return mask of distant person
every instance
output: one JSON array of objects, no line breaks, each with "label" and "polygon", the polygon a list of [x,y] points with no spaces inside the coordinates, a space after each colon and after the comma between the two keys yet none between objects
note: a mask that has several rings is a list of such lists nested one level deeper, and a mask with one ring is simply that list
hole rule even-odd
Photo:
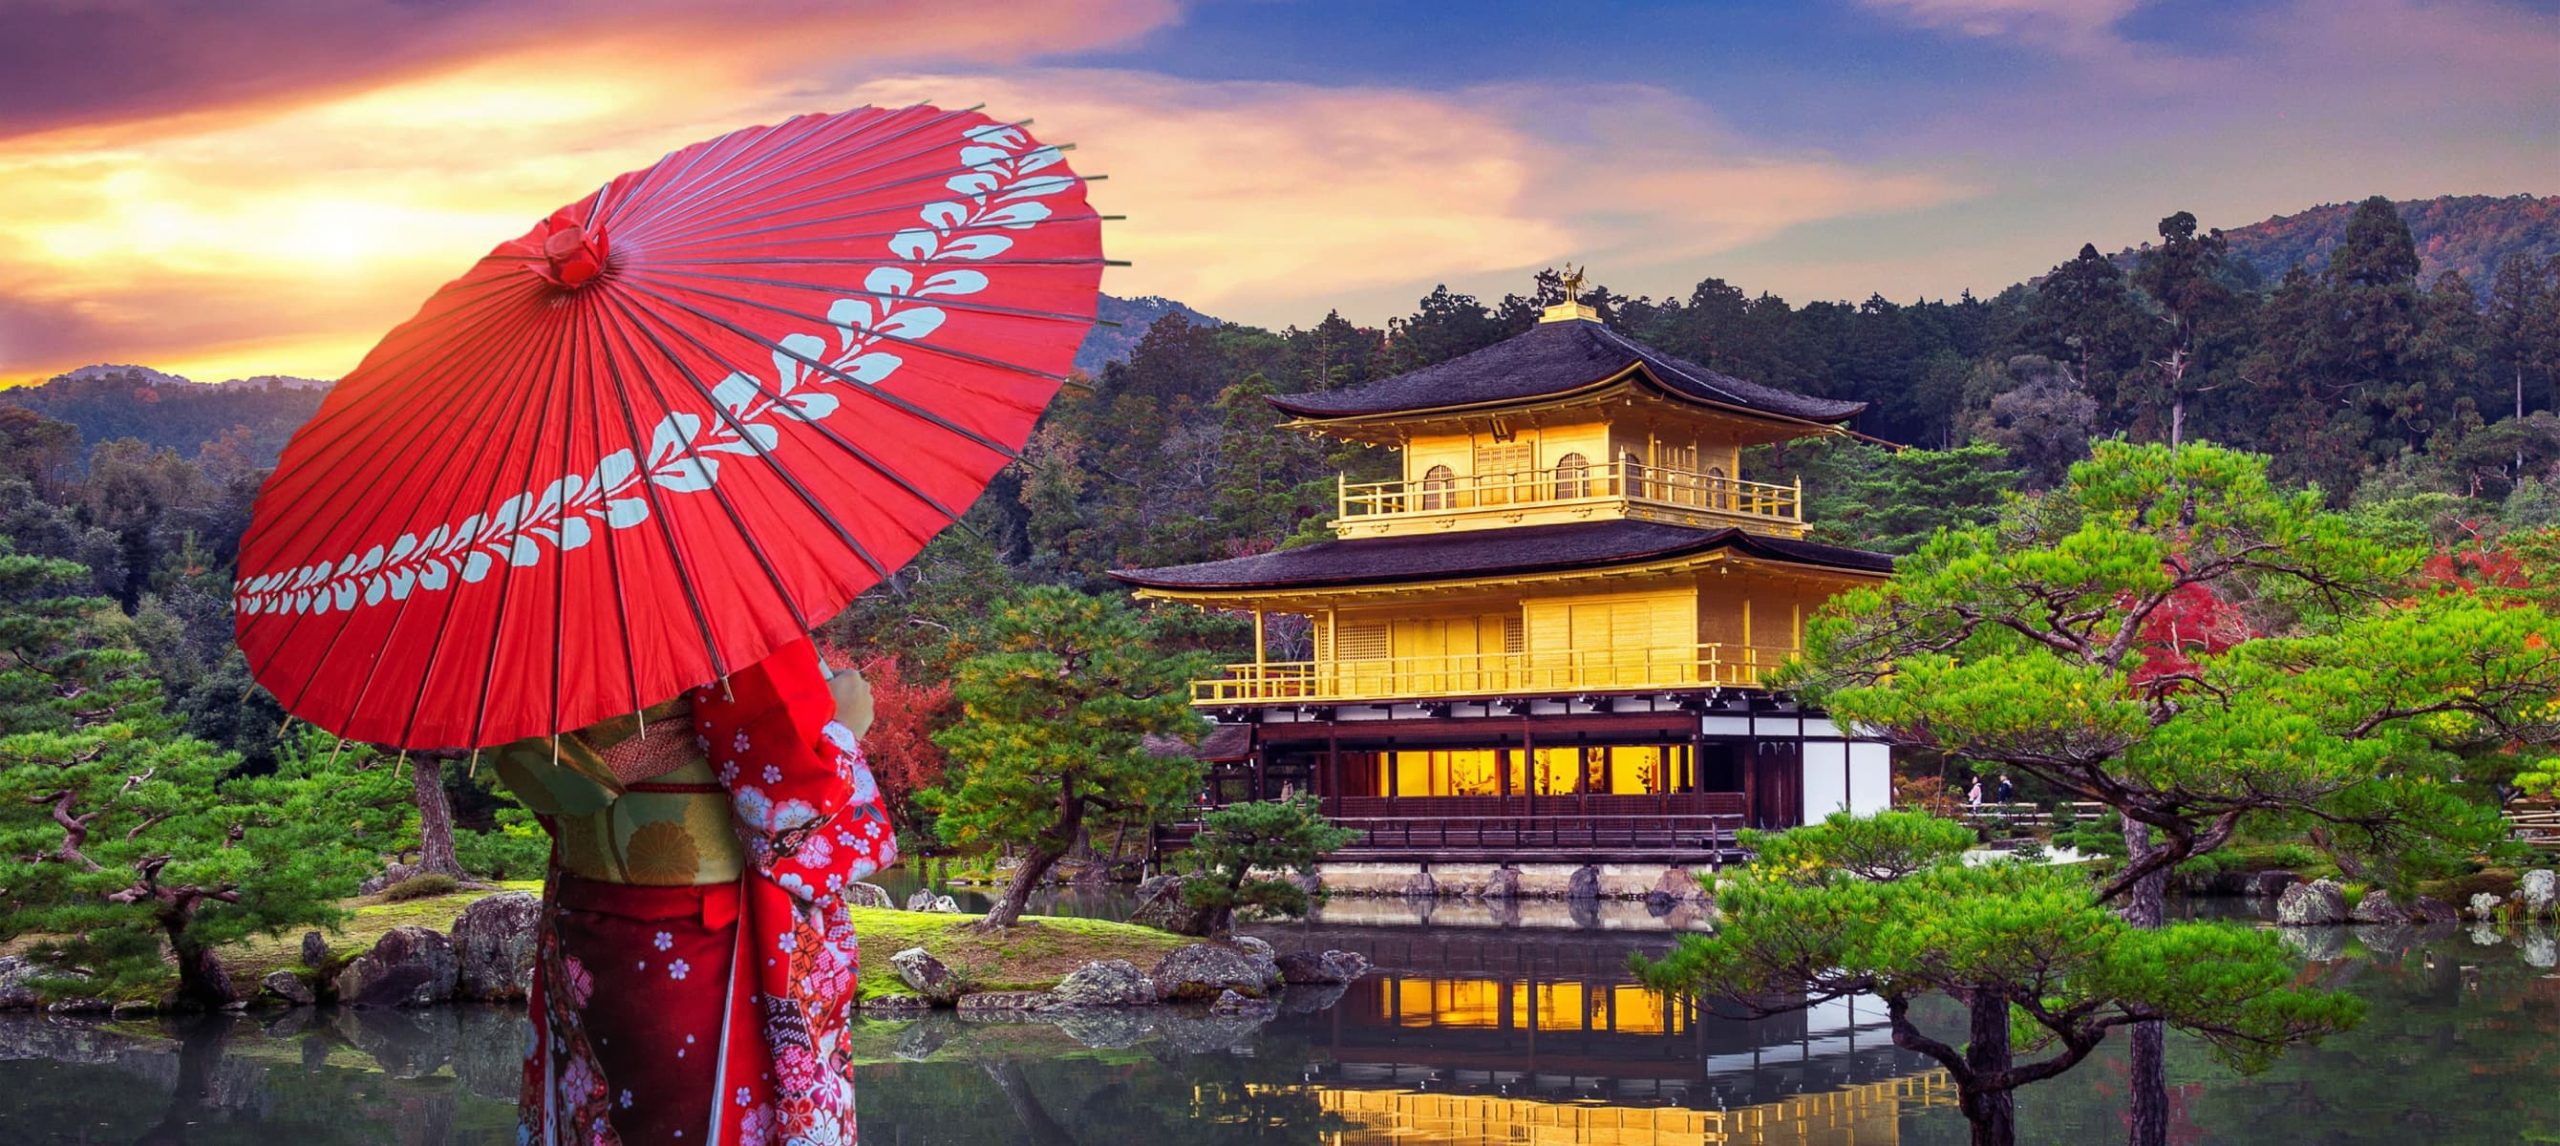
[{"label": "distant person", "polygon": [[1980,777],[1974,777],[1967,793],[1968,810],[1978,813],[1984,801],[1984,790]]},{"label": "distant person", "polygon": [[1996,790],[1996,798],[1997,802],[2004,805],[2012,802],[2015,792],[2015,786],[2008,775],[2002,774],[1998,780]]}]

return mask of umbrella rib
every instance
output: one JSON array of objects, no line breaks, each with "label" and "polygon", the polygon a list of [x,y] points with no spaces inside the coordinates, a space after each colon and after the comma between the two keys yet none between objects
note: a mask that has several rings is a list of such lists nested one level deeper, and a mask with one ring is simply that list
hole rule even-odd
[{"label": "umbrella rib", "polygon": [[[644,233],[653,234],[679,227],[719,226],[739,216],[748,200],[742,196],[739,210],[717,210],[726,190],[778,168],[794,165],[813,166],[822,160],[834,165],[879,150],[972,115],[976,108],[938,112],[905,126],[877,134],[865,131],[875,120],[852,126],[838,139],[820,143],[806,153],[795,153],[790,146],[775,146],[700,187],[689,189],[683,199],[669,204],[641,223]],[[830,171],[811,188],[856,177],[930,153],[930,146],[858,167]],[[756,200],[751,205],[760,213],[805,206],[784,201]],[[838,126],[837,117],[823,117],[818,127]]]},{"label": "umbrella rib", "polygon": [[[279,572],[306,562],[327,535],[335,532],[359,506],[365,503],[383,480],[398,468],[390,458],[373,471],[364,488],[364,496],[343,501],[338,516],[327,529],[307,532],[308,542],[289,559],[273,563],[272,569]],[[262,678],[310,614],[298,612],[287,622],[283,633],[262,662],[253,665],[253,676]],[[453,408],[464,399],[466,391],[456,389],[447,393],[442,405],[413,407],[407,422],[424,423]],[[439,362],[448,361],[465,350],[469,343],[455,342],[448,344]],[[540,315],[532,313],[520,313],[514,327],[529,327],[538,323]],[[311,682],[306,680],[289,709],[298,707]],[[351,612],[339,628],[341,633],[352,620]],[[333,647],[337,637],[333,634],[330,642]]]},{"label": "umbrella rib", "polygon": [[[812,630],[789,588],[759,544],[723,488],[715,481],[707,483],[706,488],[771,584],[801,634]],[[664,358],[673,365],[734,431],[756,449],[758,455],[789,481],[789,476],[744,429],[733,413],[715,399],[690,366],[680,358],[653,332],[644,327],[641,331]],[[662,408],[675,409],[658,385],[655,373],[643,375]],[[864,549],[856,552],[877,571],[882,567]]]},{"label": "umbrella rib", "polygon": [[[954,523],[962,517],[941,501],[920,489],[896,469],[881,462],[819,420],[803,422],[861,463]],[[661,321],[707,357],[736,369],[726,357],[689,331]],[[752,371],[736,371],[752,378]]]},{"label": "umbrella rib", "polygon": [[[762,201],[752,217],[740,211],[711,217],[721,224],[751,221],[787,211],[802,211],[924,183],[939,181],[939,195],[964,194],[948,188],[948,180],[957,175],[982,171],[983,164],[959,164],[889,180],[872,182],[835,194],[807,198],[808,192],[893,164],[896,160],[856,172],[844,173],[802,190],[803,199]],[[725,242],[803,224],[789,223],[734,232],[712,229],[687,231],[667,249],[681,249],[706,243]],[[1061,161],[1058,174],[1030,177],[1059,184],[1059,190],[1074,186],[1086,186],[1102,177],[1079,175]],[[944,199],[918,199],[850,213],[840,218],[859,218],[866,215],[916,209]],[[1025,155],[1048,151],[1063,153],[1069,146],[1041,144]],[[930,149],[901,157],[899,161],[912,160],[930,154]],[[809,220],[810,226],[830,220]],[[934,146],[947,146],[948,140]]]},{"label": "umbrella rib", "polygon": [[[845,297],[915,301],[912,297],[830,284],[804,282],[757,276],[722,274],[706,271],[663,269],[668,265],[652,261],[649,278],[661,280],[676,276],[741,284],[830,293]],[[932,306],[1017,317],[1066,321],[1081,324],[1098,323],[1098,318],[1065,312],[1047,311],[982,302],[965,298],[935,296]],[[746,264],[751,260],[695,260],[686,265]]]},{"label": "umbrella rib", "polygon": [[[902,202],[878,208],[788,222],[746,231],[655,245],[649,249],[648,265],[657,266],[710,260],[662,258],[664,252],[685,250],[722,243],[732,248],[753,238],[756,250],[790,246],[868,239],[891,239],[916,228],[911,224],[891,230],[849,231],[819,229],[866,218],[916,212],[946,199],[920,202]],[[1071,223],[1121,221],[1122,217],[1102,214],[1087,203],[1082,213],[1055,213],[1025,223],[999,223],[992,226],[1021,229]],[[807,236],[774,238],[757,237],[801,230],[818,231]]]},{"label": "umbrella rib", "polygon": [[[754,448],[758,456],[767,462],[811,511],[824,521],[843,543],[879,577],[885,579],[891,571],[851,534],[787,467],[771,455],[763,445],[744,430],[744,425],[726,405],[720,402],[689,366],[651,330],[637,320],[644,317],[637,310],[626,306],[624,312],[669,360],[675,363],[700,396],[708,402],[740,437]],[[866,462],[949,519],[957,520],[948,508],[906,482],[904,478],[865,458]],[[743,376],[754,378],[753,372],[741,369],[723,355],[688,335],[687,340],[716,364]],[[759,379],[756,383],[756,393],[779,402],[784,396],[767,391]],[[814,421],[805,421],[801,424],[826,429]],[[743,535],[743,523],[739,523]]]},{"label": "umbrella rib", "polygon": [[[642,479],[640,494],[646,501],[662,543],[666,546],[677,584],[682,591],[709,660],[713,679],[727,676],[730,671],[711,626],[709,612],[697,588],[688,553],[677,544],[664,504],[653,481]],[[610,388],[635,454],[635,462],[646,468],[648,447],[639,426],[630,388],[622,384],[620,362],[627,359],[642,378],[648,378],[635,349],[620,331],[608,328],[611,342],[620,346],[623,353],[616,357],[608,346],[606,357],[612,368],[616,384]]]},{"label": "umbrella rib", "polygon": [[[778,125],[760,125],[735,131],[670,152],[646,170],[654,173],[676,155],[688,152],[680,165],[663,180],[647,180],[645,187],[638,187],[604,220],[608,228],[619,225],[622,211],[637,205],[644,206],[657,197],[688,187],[698,170],[725,160],[768,137]],[[754,139],[742,138],[754,134]],[[692,192],[683,191],[688,198]]]},{"label": "umbrella rib", "polygon": [[[466,306],[457,306],[453,311],[435,316],[435,320],[467,323],[466,331],[508,314],[501,304],[509,301],[497,293],[499,287],[522,285],[505,278],[493,278],[482,284],[469,284],[470,290],[489,289],[486,296],[473,298]],[[324,408],[297,430],[295,437],[323,429],[344,416],[349,408],[362,399],[350,399],[349,404],[332,411]],[[396,364],[406,361],[412,353],[425,347],[423,342],[420,347],[403,349],[379,365],[382,370],[396,369]],[[429,318],[423,305],[419,313],[402,324],[403,329]],[[437,340],[448,354],[458,344],[457,339],[446,338]],[[347,377],[365,370],[361,362]],[[391,378],[406,378],[407,374],[394,374]],[[467,317],[460,317],[467,310],[475,311]],[[455,289],[449,287],[438,296],[451,292]],[[332,387],[344,384],[344,376]]]},{"label": "umbrella rib", "polygon": [[[494,615],[498,620],[491,627],[488,655],[469,736],[469,747],[481,747],[489,711],[489,698],[494,684],[499,657],[506,635],[504,620],[520,566],[515,562],[511,543],[506,558],[498,569],[497,602]],[[550,425],[551,395],[546,392],[537,408],[533,438],[526,449],[523,475],[515,487],[523,492],[518,498],[530,498],[541,467],[542,452]],[[572,331],[553,341],[551,357],[527,390],[547,389],[539,381],[559,378],[562,360],[574,344],[574,319],[572,315]],[[567,435],[563,433],[559,464],[552,469],[565,474],[568,468]],[[519,534],[522,529],[522,508],[512,526]],[[418,704],[423,706],[424,694],[422,689]],[[565,422],[565,397],[562,402]]]},{"label": "umbrella rib", "polygon": [[[883,401],[999,453],[1011,461],[1019,452],[962,427],[848,376],[833,365],[795,353],[728,320],[636,284],[634,288],[758,343],[775,353],[784,354],[843,381],[850,382]],[[947,357],[1017,373],[1055,385],[1067,381],[1066,377],[964,351],[935,345],[900,335],[872,332],[874,338]],[[833,326],[827,319],[771,304],[696,288],[682,288],[691,293],[773,312],[782,316]]]},{"label": "umbrella rib", "polygon": [[[791,154],[797,144],[822,130],[846,113],[810,114],[793,117],[778,124],[762,125],[733,132],[703,146],[695,159],[719,161],[708,163],[688,163],[684,175],[661,186],[653,194],[677,196],[663,206],[649,204],[660,215],[644,219],[641,225],[677,217],[677,212],[686,212],[718,189],[731,185],[737,172],[758,169],[767,159],[751,157],[758,146],[772,143],[783,130],[803,120],[808,121],[788,139],[769,148],[767,156]],[[697,182],[696,169],[704,171]],[[734,140],[735,147],[723,147]]]},{"label": "umbrella rib", "polygon": [[[611,584],[631,710],[635,715],[644,711],[648,704],[641,691],[637,655],[632,643],[631,613],[625,575],[620,558],[619,530],[607,527],[594,539],[605,551],[608,578]],[[606,449],[603,414],[605,384],[590,387],[593,422],[598,427],[596,451],[599,461],[613,452]],[[595,340],[601,361],[590,365],[609,373],[613,387],[619,389],[619,374],[614,372],[610,354],[599,335]],[[558,720],[559,698],[558,623],[555,619],[554,720]],[[627,447],[634,451],[635,466],[639,459],[639,443],[635,440]],[[556,598],[565,594],[565,570],[561,581],[562,593],[555,593]],[[565,617],[565,602],[557,606]]]}]

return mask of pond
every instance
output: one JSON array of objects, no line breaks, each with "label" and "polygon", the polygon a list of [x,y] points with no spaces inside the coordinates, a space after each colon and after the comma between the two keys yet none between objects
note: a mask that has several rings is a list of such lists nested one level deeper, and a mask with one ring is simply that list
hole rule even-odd
[{"label": "pond", "polygon": [[[1665,933],[1322,923],[1263,932],[1282,947],[1360,947],[1380,970],[1336,997],[1300,995],[1268,1024],[1191,1012],[1094,1016],[1066,1024],[957,1022],[950,1017],[861,1023],[857,1046],[864,1141],[880,1144],[1312,1143],[1441,1146],[1492,1141],[1691,1143],[1961,1143],[1966,1137],[1942,1076],[1888,1043],[1879,1008],[1851,1000],[1790,1017],[1750,1022],[1656,999],[1624,975],[1625,953],[1667,945]],[[510,1143],[521,1013],[501,1008],[447,1008],[413,1012],[299,1012],[127,1023],[0,1015],[0,1143]],[[2560,983],[2551,934],[2340,932],[2292,935],[2309,976],[2365,997],[2365,1025],[2246,1080],[2213,1065],[2196,1046],[2172,1044],[2175,1141],[2266,1143],[2504,1143],[2560,1137]],[[2124,1075],[2120,1046],[2061,1079],[2021,1093],[2024,1140],[2065,1144],[2121,1140]]]}]

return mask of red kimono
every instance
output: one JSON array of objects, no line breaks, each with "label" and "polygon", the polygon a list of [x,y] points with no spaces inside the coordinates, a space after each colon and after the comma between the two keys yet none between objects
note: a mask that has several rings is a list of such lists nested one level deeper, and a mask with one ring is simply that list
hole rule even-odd
[{"label": "red kimono", "polygon": [[719,783],[704,795],[726,794],[748,863],[738,881],[694,886],[637,886],[561,875],[555,867],[540,934],[519,1142],[547,1146],[658,1143],[717,1146],[850,1146],[857,1141],[850,1054],[843,1037],[856,994],[857,946],[842,894],[846,885],[896,861],[896,843],[875,784],[851,733],[835,720],[835,702],[811,645],[803,640],[692,696],[694,731]]}]

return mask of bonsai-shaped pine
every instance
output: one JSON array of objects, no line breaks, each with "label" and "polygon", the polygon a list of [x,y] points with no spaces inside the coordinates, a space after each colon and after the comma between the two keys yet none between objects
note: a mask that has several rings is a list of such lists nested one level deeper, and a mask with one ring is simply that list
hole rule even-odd
[{"label": "bonsai-shaped pine", "polygon": [[[2293,962],[2272,935],[2228,923],[2187,923],[2137,929],[2103,906],[2082,876],[2065,868],[2009,861],[1967,866],[1961,856],[1974,837],[1968,828],[1918,813],[1886,812],[1867,819],[1837,813],[1823,823],[1777,835],[1744,833],[1756,862],[1715,889],[1722,922],[1713,935],[1683,935],[1661,960],[1634,959],[1639,978],[1658,991],[1696,993],[1765,1017],[1863,993],[1883,1001],[1896,1045],[1933,1058],[1953,1077],[1975,1146],[2008,1146],[2015,1141],[2014,1090],[2071,1070],[2120,1026],[2159,1020],[2199,1037],[2235,1068],[2256,1069],[2292,1043],[2311,1040],[2355,1022],[2361,1007],[2351,996],[2295,988]],[[1912,1014],[1919,998],[1942,992],[1967,1011],[1967,1031],[1960,1045],[1930,1035]]]},{"label": "bonsai-shaped pine", "polygon": [[[1781,684],[1841,719],[1980,771],[2010,772],[2118,813],[2126,857],[2099,892],[2138,926],[2161,924],[2169,869],[2225,845],[2246,820],[2263,832],[2301,831],[2327,843],[2344,864],[2378,861],[2377,881],[2399,889],[2494,844],[2501,831],[2489,791],[2530,761],[2525,750],[2560,737],[2560,622],[2533,606],[2477,593],[2432,593],[2415,582],[2425,551],[2380,544],[2310,489],[2276,489],[2263,458],[2197,442],[2177,448],[2102,441],[2059,489],[2011,501],[1996,524],[1943,533],[1900,562],[1892,582],[1839,596],[1808,629],[1804,661]],[[2161,1146],[2168,1131],[2162,1032],[2154,1026],[2132,1034],[2132,1146]]]},{"label": "bonsai-shaped pine", "polygon": [[1187,703],[1186,683],[1202,667],[1196,655],[1166,655],[1152,619],[1116,596],[1091,596],[1053,585],[1027,591],[996,609],[979,637],[982,651],[959,664],[954,689],[964,713],[958,725],[935,736],[959,781],[932,801],[937,835],[963,846],[1020,845],[1028,850],[1006,893],[978,925],[990,931],[1015,925],[1031,892],[1080,839],[1091,811],[1143,818],[1168,810],[1198,789],[1199,764],[1186,750],[1161,751],[1148,739],[1195,740],[1201,723]]},{"label": "bonsai-shaped pine", "polygon": [[1275,872],[1311,877],[1316,864],[1326,855],[1358,839],[1359,832],[1330,824],[1320,813],[1318,801],[1310,795],[1283,800],[1236,803],[1205,815],[1200,831],[1176,863],[1190,875],[1181,891],[1193,914],[1185,934],[1208,935],[1229,931],[1238,908],[1286,918],[1302,917],[1312,904],[1312,895],[1292,880],[1255,874]]},{"label": "bonsai-shaped pine", "polygon": [[237,759],[179,731],[112,601],[69,594],[90,575],[76,563],[18,555],[0,546],[0,794],[0,934],[31,937],[34,956],[80,982],[80,993],[107,998],[158,998],[166,992],[170,971],[162,949],[176,962],[175,1004],[216,1007],[236,997],[214,948],[235,938],[337,920],[336,897],[352,893],[362,873],[395,844],[401,808],[365,794],[367,778],[313,768],[252,779],[229,779]]}]

